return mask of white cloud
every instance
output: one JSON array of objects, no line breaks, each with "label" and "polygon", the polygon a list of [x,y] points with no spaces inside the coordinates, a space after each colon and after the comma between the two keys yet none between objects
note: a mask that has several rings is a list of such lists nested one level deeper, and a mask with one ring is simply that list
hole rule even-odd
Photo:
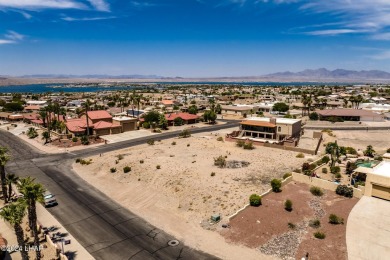
[{"label": "white cloud", "polygon": [[0,45],[5,44],[10,44],[17,43],[15,41],[3,39],[0,39]]},{"label": "white cloud", "polygon": [[371,38],[375,40],[390,40],[390,32],[384,32],[386,33],[382,33],[374,34]]},{"label": "white cloud", "polygon": [[362,32],[362,31],[350,29],[331,29],[327,30],[319,30],[307,32],[304,34],[313,35],[325,35],[334,36],[342,34],[360,33]]},{"label": "white cloud", "polygon": [[25,37],[25,35],[20,34],[14,31],[8,31],[7,35],[6,33],[5,36],[6,38],[11,40],[14,41],[20,41],[24,39]]},{"label": "white cloud", "polygon": [[32,15],[24,11],[19,11],[19,12],[23,17],[27,19],[31,19],[32,17]]},{"label": "white cloud", "polygon": [[108,3],[103,0],[88,0],[89,3],[90,1],[90,3],[96,10],[108,12],[110,11],[110,7]]},{"label": "white cloud", "polygon": [[384,51],[382,52],[381,52],[377,54],[369,56],[368,57],[375,60],[389,60],[390,58],[390,51]]},{"label": "white cloud", "polygon": [[0,0],[0,6],[7,7],[22,9],[29,9],[27,10],[36,9],[50,8],[57,9],[85,9],[86,7],[85,5],[75,1],[71,0]]},{"label": "white cloud", "polygon": [[67,21],[92,21],[101,20],[114,19],[118,17],[113,16],[109,16],[107,17],[85,17],[79,18],[69,17],[65,17],[61,18],[62,20]]}]

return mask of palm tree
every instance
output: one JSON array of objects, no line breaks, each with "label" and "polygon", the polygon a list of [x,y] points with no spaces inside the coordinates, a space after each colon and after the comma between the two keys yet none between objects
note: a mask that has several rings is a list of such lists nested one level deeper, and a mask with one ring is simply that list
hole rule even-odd
[{"label": "palm tree", "polygon": [[8,198],[11,198],[12,194],[12,184],[15,184],[16,185],[19,179],[20,178],[15,175],[16,174],[9,173],[6,177],[6,182],[8,185]]},{"label": "palm tree", "polygon": [[[35,179],[30,177],[22,179],[18,186],[20,191],[23,195],[23,200],[26,204],[28,208],[28,212],[29,226],[33,232],[34,238],[34,244],[35,248],[39,248],[40,241],[39,241],[37,225],[36,202],[43,202],[44,200],[43,194],[45,190],[41,184],[34,182]],[[41,255],[39,249],[36,252],[36,259],[39,260],[41,259]]]},{"label": "palm tree", "polygon": [[5,147],[1,147],[0,145],[0,174],[2,191],[3,195],[3,198],[6,204],[8,202],[7,195],[6,178],[5,167],[6,163],[10,160],[10,157],[8,153],[8,149]]},{"label": "palm tree", "polygon": [[89,141],[89,126],[88,113],[91,103],[89,99],[87,99],[84,105],[85,109],[86,121],[87,128],[86,135]]},{"label": "palm tree", "polygon": [[45,110],[43,109],[38,112],[38,113],[40,116],[43,122],[43,126],[46,127],[46,120],[47,114]]},{"label": "palm tree", "polygon": [[47,144],[48,143],[50,139],[50,135],[48,131],[44,131],[42,134],[42,139],[46,140],[45,141],[44,145],[45,144]]},{"label": "palm tree", "polygon": [[19,251],[21,252],[22,260],[28,260],[29,258],[28,253],[25,249],[24,233],[21,224],[25,215],[26,206],[22,203],[18,202],[16,203],[12,203],[2,208],[2,211],[0,211],[0,217],[11,224],[13,227],[15,231],[15,233],[17,237],[18,245],[23,249]]}]

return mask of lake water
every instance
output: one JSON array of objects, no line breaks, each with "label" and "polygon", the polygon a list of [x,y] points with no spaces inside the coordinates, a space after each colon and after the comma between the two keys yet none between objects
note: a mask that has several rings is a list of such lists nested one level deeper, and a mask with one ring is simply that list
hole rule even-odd
[{"label": "lake water", "polygon": [[[0,86],[0,93],[43,93],[50,92],[54,93],[65,92],[93,92],[104,91],[127,90],[131,90],[136,87],[140,85],[130,82],[128,86],[113,86],[87,85],[82,87],[78,86],[72,86],[65,84],[38,84],[22,85],[4,86]],[[263,86],[309,86],[311,85],[318,86],[326,84],[327,85],[339,85],[339,83],[324,83],[302,82],[287,83],[285,82],[156,82],[154,84],[162,86],[168,86],[185,84],[196,85],[203,85],[207,84],[212,85],[234,85]],[[151,82],[150,85],[153,85]]]}]

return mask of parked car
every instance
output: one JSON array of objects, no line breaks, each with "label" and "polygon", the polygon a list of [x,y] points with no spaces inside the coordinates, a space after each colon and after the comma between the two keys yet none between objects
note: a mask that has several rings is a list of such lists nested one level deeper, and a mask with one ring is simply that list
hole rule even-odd
[{"label": "parked car", "polygon": [[49,207],[53,206],[58,205],[58,202],[56,200],[55,195],[54,195],[48,191],[47,191],[43,194],[44,196],[44,203],[45,207]]}]

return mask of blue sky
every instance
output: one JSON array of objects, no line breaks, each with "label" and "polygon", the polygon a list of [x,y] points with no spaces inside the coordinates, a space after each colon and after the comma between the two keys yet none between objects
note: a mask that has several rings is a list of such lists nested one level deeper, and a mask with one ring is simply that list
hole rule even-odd
[{"label": "blue sky", "polygon": [[377,69],[390,71],[390,0],[221,0],[88,0],[0,0],[0,75],[49,74],[137,74],[191,77],[232,76],[253,76],[282,71],[299,71],[307,68],[350,69],[360,70]]}]

